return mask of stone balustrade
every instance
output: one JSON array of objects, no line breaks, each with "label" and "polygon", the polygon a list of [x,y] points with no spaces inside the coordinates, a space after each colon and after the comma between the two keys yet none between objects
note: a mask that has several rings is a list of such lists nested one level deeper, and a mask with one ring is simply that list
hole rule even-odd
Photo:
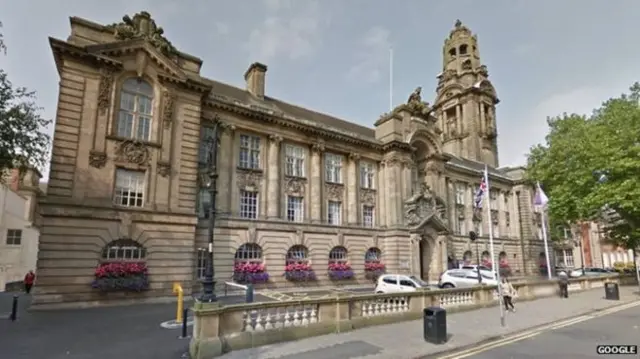
[{"label": "stone balustrade", "polygon": [[[344,332],[364,327],[418,319],[422,317],[424,308],[432,306],[444,307],[448,312],[471,310],[498,304],[497,286],[480,286],[471,288],[432,290],[419,290],[415,292],[378,294],[359,294],[347,295],[337,292],[335,297],[274,302],[243,304],[224,306],[214,303],[196,303],[193,309],[194,317],[193,334],[190,345],[191,358],[196,359],[212,358],[225,352],[326,334]],[[538,280],[513,283],[519,301],[558,295],[558,281]],[[574,292],[604,287],[605,282],[615,282],[622,285],[635,283],[635,277],[627,277],[614,274],[609,276],[570,279],[569,291]]]}]

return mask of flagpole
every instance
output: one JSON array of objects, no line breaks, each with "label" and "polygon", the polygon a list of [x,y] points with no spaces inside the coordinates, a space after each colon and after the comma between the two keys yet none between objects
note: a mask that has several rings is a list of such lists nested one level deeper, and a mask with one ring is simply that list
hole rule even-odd
[{"label": "flagpole", "polygon": [[490,186],[488,174],[488,168],[485,164],[484,175],[484,180],[486,187],[486,192],[485,197],[487,200],[487,207],[489,230],[489,240],[491,260],[492,266],[492,270],[495,274],[496,279],[498,283],[498,294],[499,300],[500,316],[501,326],[505,327],[505,315],[503,305],[503,287],[501,281],[499,270],[499,265],[497,270],[496,267],[496,260],[494,248],[493,237],[493,226],[491,209]]},{"label": "flagpole", "polygon": [[389,50],[389,111],[393,111],[393,48],[390,47]]},{"label": "flagpole", "polygon": [[[548,247],[547,230],[545,214],[545,205],[541,205],[541,212],[542,232],[544,245],[545,249],[545,253],[547,269],[548,279],[550,280],[552,279],[552,275],[551,271],[549,251]],[[539,182],[537,184],[537,191],[541,191],[541,188]],[[584,255],[583,258],[584,261]]]}]

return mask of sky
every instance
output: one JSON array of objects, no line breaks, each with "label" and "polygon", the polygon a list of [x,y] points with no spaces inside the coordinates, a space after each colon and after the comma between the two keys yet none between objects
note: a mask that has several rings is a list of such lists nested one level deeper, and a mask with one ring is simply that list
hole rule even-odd
[{"label": "sky", "polygon": [[[416,87],[423,86],[423,99],[431,103],[435,97],[436,76],[442,69],[442,44],[458,18],[478,36],[480,54],[501,101],[497,108],[498,139],[500,166],[524,165],[530,146],[544,141],[547,129],[546,118],[564,113],[588,114],[605,100],[625,92],[633,82],[640,80],[640,49],[638,45],[640,0],[536,0],[435,1],[421,0],[255,0],[233,1],[211,0],[116,0],[108,1],[82,0],[0,0],[0,17],[8,53],[0,56],[0,67],[7,71],[13,83],[36,91],[45,117],[55,119],[58,79],[47,37],[66,39],[70,33],[69,16],[78,16],[103,24],[119,22],[123,15],[147,10],[165,31],[165,36],[180,50],[203,59],[202,76],[244,88],[243,74],[250,64],[257,61],[268,65],[266,95],[371,127],[381,114],[389,110],[390,88],[394,105],[404,102]],[[390,83],[389,50],[393,47],[393,87]]]}]

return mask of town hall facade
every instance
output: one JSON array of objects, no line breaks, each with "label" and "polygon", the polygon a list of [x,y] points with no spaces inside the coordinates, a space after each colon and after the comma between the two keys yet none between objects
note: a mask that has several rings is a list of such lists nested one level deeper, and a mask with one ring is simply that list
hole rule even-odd
[{"label": "town hall facade", "polygon": [[[176,50],[148,13],[143,12],[106,26],[72,16],[68,40],[49,39],[59,74],[59,97],[47,194],[38,200],[41,233],[34,306],[83,305],[170,298],[173,283],[180,282],[188,293],[199,290],[208,246],[207,227],[210,202],[206,184],[210,138],[214,124],[219,126],[217,215],[213,248],[217,283],[234,279],[234,265],[258,264],[270,279],[256,286],[267,288],[334,286],[371,283],[365,269],[369,263],[383,264],[387,273],[408,273],[435,282],[442,271],[461,261],[475,263],[477,255],[488,260],[488,232],[493,230],[496,256],[517,275],[538,275],[542,246],[538,217],[532,207],[532,188],[524,182],[522,168],[499,168],[495,109],[499,99],[481,60],[476,36],[458,21],[444,43],[442,74],[438,75],[437,95],[432,106],[423,101],[420,87],[404,103],[379,118],[371,129],[269,97],[266,91],[266,65],[254,62],[245,73],[246,88],[238,88],[200,76],[202,60]],[[145,263],[148,270],[148,291],[101,291],[91,286],[97,266],[113,262]],[[486,163],[489,169],[492,214],[474,218],[472,201]],[[314,280],[292,281],[284,275],[286,264],[302,263],[315,272]],[[328,268],[333,262],[348,265],[354,273],[351,278],[329,278]],[[480,236],[478,249],[468,240],[468,232],[475,228]]]}]

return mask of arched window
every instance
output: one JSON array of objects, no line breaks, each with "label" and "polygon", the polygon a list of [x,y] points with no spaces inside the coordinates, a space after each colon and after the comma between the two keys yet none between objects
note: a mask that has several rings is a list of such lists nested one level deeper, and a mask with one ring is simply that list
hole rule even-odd
[{"label": "arched window", "polygon": [[465,60],[462,64],[462,69],[465,70],[470,70],[472,69],[472,65],[470,60]]},{"label": "arched window", "polygon": [[491,257],[489,252],[485,250],[485,251],[482,252],[481,257],[483,261],[487,261],[491,260]]},{"label": "arched window", "polygon": [[456,48],[452,48],[449,50],[449,54],[451,57],[455,57],[456,55]]},{"label": "arched window", "polygon": [[308,263],[308,250],[305,246],[301,245],[294,245],[288,249],[287,254],[286,260],[287,264],[298,263]]},{"label": "arched window", "polygon": [[471,251],[469,250],[468,250],[464,252],[463,257],[464,264],[470,264],[472,263],[472,259],[473,255]]},{"label": "arched window", "polygon": [[102,253],[102,259],[108,261],[141,261],[146,259],[146,249],[142,245],[135,241],[130,239],[120,239],[111,242],[104,247]]},{"label": "arched window", "polygon": [[380,262],[382,254],[381,250],[379,248],[373,247],[368,249],[365,255],[365,263],[376,263]]},{"label": "arched window", "polygon": [[502,261],[507,261],[508,257],[507,259],[507,253],[505,251],[501,251],[499,254],[499,260]]},{"label": "arched window", "polygon": [[148,141],[150,140],[152,118],[153,88],[149,83],[139,78],[130,78],[125,80],[122,86],[120,96],[120,102],[117,126],[117,136],[127,138],[132,138],[137,140]]},{"label": "arched window", "polygon": [[462,55],[466,55],[468,50],[468,45],[464,44],[459,47],[459,54]]},{"label": "arched window", "polygon": [[262,262],[262,248],[258,244],[252,243],[247,243],[242,245],[236,250],[235,257],[235,262]]},{"label": "arched window", "polygon": [[340,263],[347,262],[348,258],[348,252],[346,248],[342,246],[336,246],[330,251],[329,256],[329,263]]}]

